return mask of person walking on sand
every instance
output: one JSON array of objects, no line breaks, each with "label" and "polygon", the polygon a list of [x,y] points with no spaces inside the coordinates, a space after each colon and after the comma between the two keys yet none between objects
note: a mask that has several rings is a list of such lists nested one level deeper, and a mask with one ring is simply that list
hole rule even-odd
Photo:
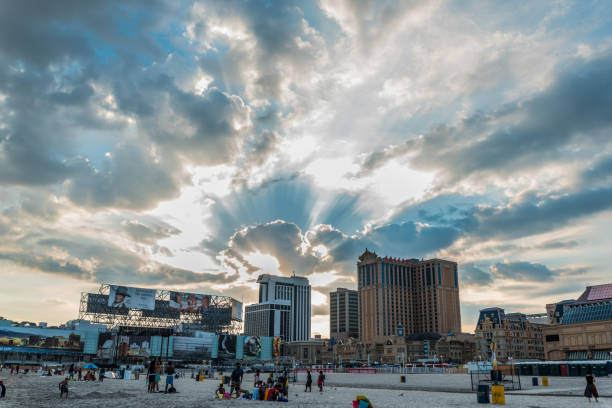
[{"label": "person walking on sand", "polygon": [[241,385],[243,378],[244,373],[242,369],[241,368],[240,363],[236,363],[236,368],[232,371],[231,376],[231,385],[229,394],[232,395],[234,388],[236,391],[236,397],[237,399],[240,395]]},{"label": "person walking on sand", "polygon": [[323,388],[325,379],[325,374],[324,376],[322,369],[319,373],[318,379],[318,383],[319,391],[322,392],[323,392]]},{"label": "person walking on sand", "polygon": [[158,361],[156,364],[155,375],[155,390],[156,392],[160,392],[159,389],[159,384],[161,377],[162,369],[162,365],[161,361]]},{"label": "person walking on sand", "polygon": [[591,402],[591,398],[594,397],[596,402],[598,402],[598,392],[594,384],[595,380],[590,370],[586,372],[586,386],[584,394],[588,399],[590,403]]},{"label": "person walking on sand", "polygon": [[65,396],[66,400],[68,397],[68,383],[69,379],[67,376],[64,380],[59,383],[60,397],[60,399]]},{"label": "person walking on sand", "polygon": [[307,377],[306,381],[305,390],[304,392],[311,392],[312,390],[312,375],[310,370],[307,370]]},{"label": "person walking on sand", "polygon": [[169,362],[167,367],[166,368],[166,380],[165,391],[163,392],[167,393],[168,392],[168,388],[169,384],[171,389],[173,386],[175,370],[172,362]]},{"label": "person walking on sand", "polygon": [[257,369],[254,377],[254,387],[256,387],[260,379],[260,371],[261,370]]},{"label": "person walking on sand", "polygon": [[155,362],[151,361],[148,368],[147,376],[148,384],[148,388],[147,392],[151,394],[154,390],[155,382]]}]

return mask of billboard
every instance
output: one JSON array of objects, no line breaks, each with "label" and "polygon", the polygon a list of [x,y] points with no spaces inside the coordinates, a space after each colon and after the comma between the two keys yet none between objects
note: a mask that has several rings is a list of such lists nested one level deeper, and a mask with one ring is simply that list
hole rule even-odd
[{"label": "billboard", "polygon": [[0,327],[0,346],[12,348],[49,349],[76,351],[83,351],[84,339],[82,340],[80,335],[68,330],[62,330],[38,328],[16,327]]},{"label": "billboard", "polygon": [[232,319],[242,320],[242,314],[243,306],[242,302],[240,302],[236,300],[232,300]]},{"label": "billboard", "polygon": [[117,357],[149,357],[151,354],[151,336],[130,336],[122,335],[118,336]]},{"label": "billboard", "polygon": [[86,309],[87,313],[111,314],[124,315],[128,314],[128,308],[112,308],[108,306],[109,300],[109,295],[88,293],[87,296],[87,305]]},{"label": "billboard", "polygon": [[273,338],[272,351],[272,357],[275,358],[279,358],[281,355],[281,338],[279,337],[275,337]]},{"label": "billboard", "polygon": [[114,333],[108,332],[104,332],[99,334],[97,357],[104,359],[111,359],[114,357],[116,346],[116,337]]},{"label": "billboard", "polygon": [[260,337],[256,336],[244,336],[244,349],[243,353],[244,359],[261,359],[261,354],[262,346]]},{"label": "billboard", "polygon": [[110,289],[107,306],[119,309],[131,309],[154,310],[155,306],[156,289],[147,289],[122,286],[110,285]]},{"label": "billboard", "polygon": [[168,319],[180,319],[180,312],[170,310],[170,302],[166,300],[155,300],[155,310],[142,310],[142,316],[145,317],[163,318]]},{"label": "billboard", "polygon": [[236,358],[236,340],[237,340],[235,335],[226,335],[220,334],[218,340],[218,358]]},{"label": "billboard", "polygon": [[173,346],[173,356],[176,358],[180,358],[194,360],[207,360],[211,359],[213,344],[216,340],[216,337],[214,333],[207,333],[201,332],[201,335],[194,337],[187,337],[175,336]]},{"label": "billboard", "polygon": [[210,303],[210,296],[206,295],[180,292],[170,292],[170,300],[169,307],[171,311],[177,311],[185,313],[206,313],[209,311]]}]

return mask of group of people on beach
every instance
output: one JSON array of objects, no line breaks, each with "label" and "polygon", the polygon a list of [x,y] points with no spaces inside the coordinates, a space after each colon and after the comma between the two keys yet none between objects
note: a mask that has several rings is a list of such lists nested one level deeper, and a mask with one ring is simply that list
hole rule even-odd
[{"label": "group of people on beach", "polygon": [[[312,375],[310,370],[307,370],[307,377],[305,385],[305,391],[303,392],[311,392],[312,390]],[[317,380],[317,384],[319,389],[319,392],[323,392],[323,388],[325,381],[325,376],[322,370],[320,372],[319,370],[319,375]]]},{"label": "group of people on beach", "polygon": [[[271,372],[265,381],[261,376],[260,370],[255,371],[253,388],[252,392],[242,387],[244,372],[239,363],[237,363],[229,378],[230,388],[229,393],[225,388],[225,384],[223,381],[215,391],[215,397],[228,399],[232,398],[241,399],[264,400],[273,401],[288,401],[289,389],[289,379],[288,372],[285,370],[275,378]],[[311,371],[307,369],[307,376],[304,392],[311,392],[313,379]],[[325,375],[321,369],[318,376],[317,383],[320,392],[323,392],[323,388],[325,381]]]},{"label": "group of people on beach", "polygon": [[234,393],[236,399],[264,400],[273,401],[288,401],[288,392],[289,388],[288,381],[288,374],[284,370],[275,380],[271,372],[265,382],[261,377],[260,369],[256,371],[254,378],[253,388],[252,392],[242,387],[244,372],[241,367],[240,363],[236,363],[236,367],[232,372],[229,378],[230,384],[230,389],[228,393],[225,389],[225,385],[223,381],[215,391],[215,397],[229,399],[233,397]]},{"label": "group of people on beach", "polygon": [[168,363],[164,371],[163,363],[159,360],[153,360],[149,366],[147,374],[147,389],[149,393],[156,392],[160,392],[159,385],[162,373],[165,371],[166,376],[164,393],[176,393],[177,391],[174,385],[174,379],[176,374],[176,370],[172,362]]}]

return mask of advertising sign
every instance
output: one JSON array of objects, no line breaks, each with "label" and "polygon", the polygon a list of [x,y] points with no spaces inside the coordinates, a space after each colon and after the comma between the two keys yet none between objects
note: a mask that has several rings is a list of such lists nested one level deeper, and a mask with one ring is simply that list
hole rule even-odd
[{"label": "advertising sign", "polygon": [[236,335],[225,335],[221,334],[223,335],[219,335],[218,344],[218,358],[235,358],[236,354]]},{"label": "advertising sign", "polygon": [[114,333],[104,332],[99,335],[97,355],[99,358],[106,359],[112,359],[114,356],[114,352],[116,348],[116,344],[115,343],[116,337]]},{"label": "advertising sign", "polygon": [[187,337],[175,336],[173,347],[174,357],[178,358],[194,360],[210,359],[211,358],[213,343],[216,339],[215,333],[205,333],[205,336],[193,337]]},{"label": "advertising sign", "polygon": [[150,336],[118,336],[117,357],[149,357],[151,354],[151,340]]},{"label": "advertising sign", "polygon": [[233,300],[232,303],[232,319],[242,320],[242,314],[243,306],[242,302],[236,301],[238,300]]},{"label": "advertising sign", "polygon": [[188,313],[206,313],[209,311],[210,303],[210,296],[208,295],[179,292],[170,292],[170,300],[169,307],[171,311],[176,311]]},{"label": "advertising sign", "polygon": [[261,352],[262,346],[260,337],[256,336],[244,336],[244,359],[261,359]]},{"label": "advertising sign", "polygon": [[273,339],[272,350],[272,354],[273,358],[279,358],[281,354],[281,338],[279,337],[274,337]]},{"label": "advertising sign", "polygon": [[108,298],[108,306],[111,307],[121,309],[131,309],[154,310],[155,306],[156,289],[147,289],[122,286],[110,285],[110,290]]},{"label": "advertising sign", "polygon": [[84,342],[81,340],[81,336],[68,330],[59,330],[38,328],[16,327],[0,327],[0,346],[15,348],[57,349],[63,350],[82,351]]}]

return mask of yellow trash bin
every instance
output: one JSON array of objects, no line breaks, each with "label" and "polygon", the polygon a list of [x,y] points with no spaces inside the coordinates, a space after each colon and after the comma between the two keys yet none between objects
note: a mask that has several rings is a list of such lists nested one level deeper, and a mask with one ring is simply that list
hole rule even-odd
[{"label": "yellow trash bin", "polygon": [[544,386],[548,386],[549,384],[548,377],[542,377],[542,385]]},{"label": "yellow trash bin", "polygon": [[493,385],[491,388],[491,400],[492,404],[505,405],[505,393],[504,386],[502,385]]}]

